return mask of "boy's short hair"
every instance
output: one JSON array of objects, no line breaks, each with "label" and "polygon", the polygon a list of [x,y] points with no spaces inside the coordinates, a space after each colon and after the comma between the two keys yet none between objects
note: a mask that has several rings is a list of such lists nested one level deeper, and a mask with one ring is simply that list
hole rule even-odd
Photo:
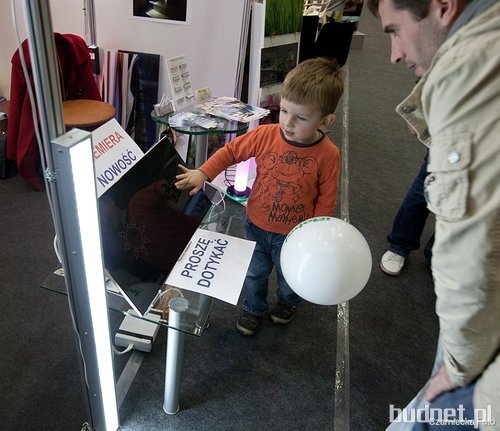
[{"label": "boy's short hair", "polygon": [[281,97],[292,103],[300,105],[311,105],[319,107],[323,115],[327,115],[334,112],[343,93],[344,89],[344,81],[342,72],[336,60],[320,57],[312,59],[305,60],[289,72],[285,78],[281,92]]}]

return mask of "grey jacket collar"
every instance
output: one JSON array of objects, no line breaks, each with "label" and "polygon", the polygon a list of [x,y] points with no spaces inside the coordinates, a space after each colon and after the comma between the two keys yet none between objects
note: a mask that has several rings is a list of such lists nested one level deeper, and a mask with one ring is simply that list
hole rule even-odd
[{"label": "grey jacket collar", "polygon": [[490,7],[497,3],[498,0],[472,0],[452,26],[447,36],[448,39],[461,28]]},{"label": "grey jacket collar", "polygon": [[[452,41],[451,37],[440,47],[434,58],[429,70],[414,87],[409,96],[398,105],[396,109],[399,115],[403,117],[415,130],[420,141],[427,146],[431,146],[431,138],[427,127],[427,123],[422,110],[422,92],[428,78],[429,74],[440,57],[456,43],[455,37]],[[475,18],[482,14],[479,9],[475,9],[480,4],[484,6],[480,10],[483,12],[491,7],[497,6],[495,9],[497,15],[500,8],[500,2],[497,0],[475,0],[468,6],[475,6],[474,13],[467,12],[469,19],[464,19],[462,25],[458,26],[455,31],[459,30]],[[498,20],[493,17],[494,21],[485,19],[481,28],[489,28],[498,26]],[[476,34],[464,28],[465,33],[462,37],[462,42],[469,34]],[[466,12],[465,10],[462,15]]]}]

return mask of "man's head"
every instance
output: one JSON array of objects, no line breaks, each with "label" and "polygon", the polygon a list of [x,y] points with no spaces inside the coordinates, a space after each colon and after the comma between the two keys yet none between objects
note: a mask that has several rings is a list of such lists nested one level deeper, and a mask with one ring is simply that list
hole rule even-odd
[{"label": "man's head", "polygon": [[299,144],[309,145],[318,139],[318,129],[327,129],[335,120],[334,112],[341,97],[344,89],[344,82],[340,67],[335,61],[324,58],[315,58],[303,62],[287,74],[282,87],[280,106],[280,116],[279,120],[282,131],[286,138]]},{"label": "man's head", "polygon": [[367,5],[372,13],[380,18],[384,31],[391,36],[391,62],[395,63],[404,61],[408,67],[426,70],[430,67],[433,57],[438,49],[446,39],[448,32],[467,4],[468,0],[368,0]]}]

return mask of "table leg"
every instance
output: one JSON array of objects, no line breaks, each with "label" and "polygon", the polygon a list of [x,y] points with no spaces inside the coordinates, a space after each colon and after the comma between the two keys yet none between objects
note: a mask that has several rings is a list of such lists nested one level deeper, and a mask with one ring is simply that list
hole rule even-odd
[{"label": "table leg", "polygon": [[179,400],[180,382],[184,343],[184,333],[179,330],[181,325],[182,315],[189,307],[189,303],[186,298],[178,297],[170,300],[169,305],[169,327],[167,333],[167,346],[165,372],[165,378],[164,399],[163,410],[168,414],[176,414],[179,410]]},{"label": "table leg", "polygon": [[203,164],[207,160],[208,144],[208,137],[207,133],[202,135],[195,135],[195,168],[197,168]]},{"label": "table leg", "polygon": [[209,296],[200,294],[199,301],[199,313],[196,321],[196,325],[197,329],[201,332],[203,330],[208,328],[209,324],[209,316],[211,308],[213,302],[213,298]]}]

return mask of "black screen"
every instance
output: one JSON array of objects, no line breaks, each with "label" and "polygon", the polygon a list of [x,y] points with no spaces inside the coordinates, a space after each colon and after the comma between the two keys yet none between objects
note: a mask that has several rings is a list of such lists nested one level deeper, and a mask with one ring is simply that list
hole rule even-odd
[{"label": "black screen", "polygon": [[177,164],[183,164],[182,158],[166,136],[158,142],[115,184],[99,198],[101,233],[105,266],[108,273],[143,315],[146,312],[179,257],[210,207],[210,201],[202,191],[190,197],[188,190],[178,190],[175,186],[175,177],[180,171]]}]

